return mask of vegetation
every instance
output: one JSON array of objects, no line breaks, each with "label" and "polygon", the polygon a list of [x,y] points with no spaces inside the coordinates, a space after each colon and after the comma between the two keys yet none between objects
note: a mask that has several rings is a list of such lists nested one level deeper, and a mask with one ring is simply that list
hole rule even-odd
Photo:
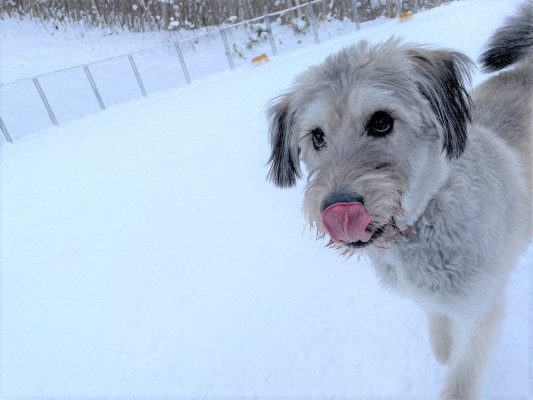
[{"label": "vegetation", "polygon": [[[81,23],[88,27],[107,28],[113,30],[148,31],[157,30],[196,29],[206,27],[239,22],[305,4],[306,0],[95,0],[0,0],[0,18],[26,17],[39,22],[52,22],[58,25]],[[361,22],[381,16],[394,17],[400,12],[409,10],[416,12],[418,8],[424,7],[428,8],[438,5],[442,0],[322,0],[313,7],[318,18],[354,19],[352,6],[356,2]],[[302,15],[306,11],[299,9],[284,14],[282,22],[293,23],[295,19],[305,20]]]}]

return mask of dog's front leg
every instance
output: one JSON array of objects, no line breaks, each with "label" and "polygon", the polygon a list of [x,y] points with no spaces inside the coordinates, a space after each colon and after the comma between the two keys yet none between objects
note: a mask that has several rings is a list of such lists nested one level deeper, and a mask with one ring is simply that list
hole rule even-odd
[{"label": "dog's front leg", "polygon": [[449,359],[452,348],[452,324],[451,320],[447,315],[435,313],[428,314],[429,336],[432,350],[435,357],[441,364],[447,364]]},{"label": "dog's front leg", "polygon": [[498,334],[502,323],[504,306],[496,303],[483,319],[474,323],[469,323],[463,319],[454,319],[454,327],[453,334],[454,347],[450,359],[450,367],[444,388],[441,394],[441,399],[459,399],[463,400],[478,399],[481,395],[480,391],[483,375],[489,352]]}]

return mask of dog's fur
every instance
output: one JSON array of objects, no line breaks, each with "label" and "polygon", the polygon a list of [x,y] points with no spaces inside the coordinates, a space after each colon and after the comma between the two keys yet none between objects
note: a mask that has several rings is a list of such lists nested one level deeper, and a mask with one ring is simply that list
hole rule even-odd
[{"label": "dog's fur", "polygon": [[410,11],[406,12],[405,12],[398,14],[398,17],[401,22],[404,22],[409,20],[413,17],[413,13]]},{"label": "dog's fur", "polygon": [[266,53],[264,53],[260,55],[255,57],[251,60],[253,64],[259,64],[270,61]]},{"label": "dog's fur", "polygon": [[[301,175],[300,159],[309,173],[303,209],[320,237],[326,234],[321,215],[326,201],[351,197],[362,198],[372,218],[369,229],[380,233],[364,251],[372,259],[382,283],[416,301],[427,312],[431,346],[437,360],[450,366],[442,394],[442,398],[467,399],[480,397],[483,371],[490,349],[498,334],[503,315],[505,290],[510,272],[531,239],[532,214],[531,210],[533,118],[533,1],[529,0],[494,35],[480,61],[488,72],[513,67],[489,79],[470,94],[467,89],[473,64],[468,57],[458,52],[400,43],[396,38],[374,46],[365,41],[344,49],[299,75],[288,92],[272,101],[268,110],[272,148],[269,177],[279,187],[291,187]],[[394,120],[393,132],[383,137],[369,136],[368,122],[376,111],[386,111]],[[325,147],[318,150],[313,146],[313,132],[317,127],[324,133]],[[353,244],[332,243],[347,255],[355,252]]]}]

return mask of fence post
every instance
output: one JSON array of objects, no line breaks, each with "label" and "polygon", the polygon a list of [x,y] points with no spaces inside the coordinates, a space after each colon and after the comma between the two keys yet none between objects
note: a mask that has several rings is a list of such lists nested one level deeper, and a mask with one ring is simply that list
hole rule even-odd
[{"label": "fence post", "polygon": [[46,109],[53,124],[57,126],[58,122],[49,103],[43,90],[39,82],[37,77],[33,77],[33,81]]},{"label": "fence post", "polygon": [[131,54],[129,55],[128,56],[129,60],[135,76],[143,97],[147,97],[147,95],[144,86],[137,68],[134,60]]},{"label": "fence post", "polygon": [[[272,50],[274,56],[277,55],[277,51],[275,43],[275,39],[274,39],[271,25],[270,20],[270,18],[268,14],[266,14],[265,17],[265,22],[267,27],[267,31],[269,35],[270,42]],[[266,13],[266,8],[265,11]]]},{"label": "fence post", "polygon": [[358,8],[358,1],[356,0],[352,0],[352,4],[353,14],[354,21],[356,25],[356,30],[360,30],[360,24]]},{"label": "fence post", "polygon": [[101,97],[98,90],[88,66],[84,65],[83,67],[90,84],[101,109],[101,110],[105,110],[105,106]]},{"label": "fence post", "polygon": [[179,43],[175,43],[175,47],[179,58],[186,81],[189,85],[191,82],[191,81],[188,70],[186,66],[184,58],[182,53],[181,48],[179,45]]},{"label": "fence post", "polygon": [[317,44],[319,44],[319,40],[317,28],[316,20],[313,9],[311,3],[307,3],[307,8],[308,16],[309,16],[313,32],[316,45]]},{"label": "fence post", "polygon": [[226,54],[230,65],[231,70],[235,69],[235,67],[234,62],[232,57],[227,39],[225,32],[223,27],[220,31],[224,44],[226,50]]},{"label": "fence post", "polygon": [[3,121],[0,116],[0,128],[2,131],[6,140],[10,143],[13,143],[13,141]]}]

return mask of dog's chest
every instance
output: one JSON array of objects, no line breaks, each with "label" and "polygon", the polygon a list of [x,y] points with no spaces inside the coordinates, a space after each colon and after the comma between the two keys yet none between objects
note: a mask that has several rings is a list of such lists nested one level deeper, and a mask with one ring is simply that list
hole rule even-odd
[{"label": "dog's chest", "polygon": [[379,278],[382,283],[398,292],[419,302],[428,303],[435,302],[442,305],[444,299],[455,299],[469,296],[472,283],[476,278],[478,261],[475,256],[462,251],[459,238],[455,241],[450,241],[449,235],[433,225],[417,225],[410,234],[403,240],[394,244],[388,249],[375,252],[372,257]]}]

